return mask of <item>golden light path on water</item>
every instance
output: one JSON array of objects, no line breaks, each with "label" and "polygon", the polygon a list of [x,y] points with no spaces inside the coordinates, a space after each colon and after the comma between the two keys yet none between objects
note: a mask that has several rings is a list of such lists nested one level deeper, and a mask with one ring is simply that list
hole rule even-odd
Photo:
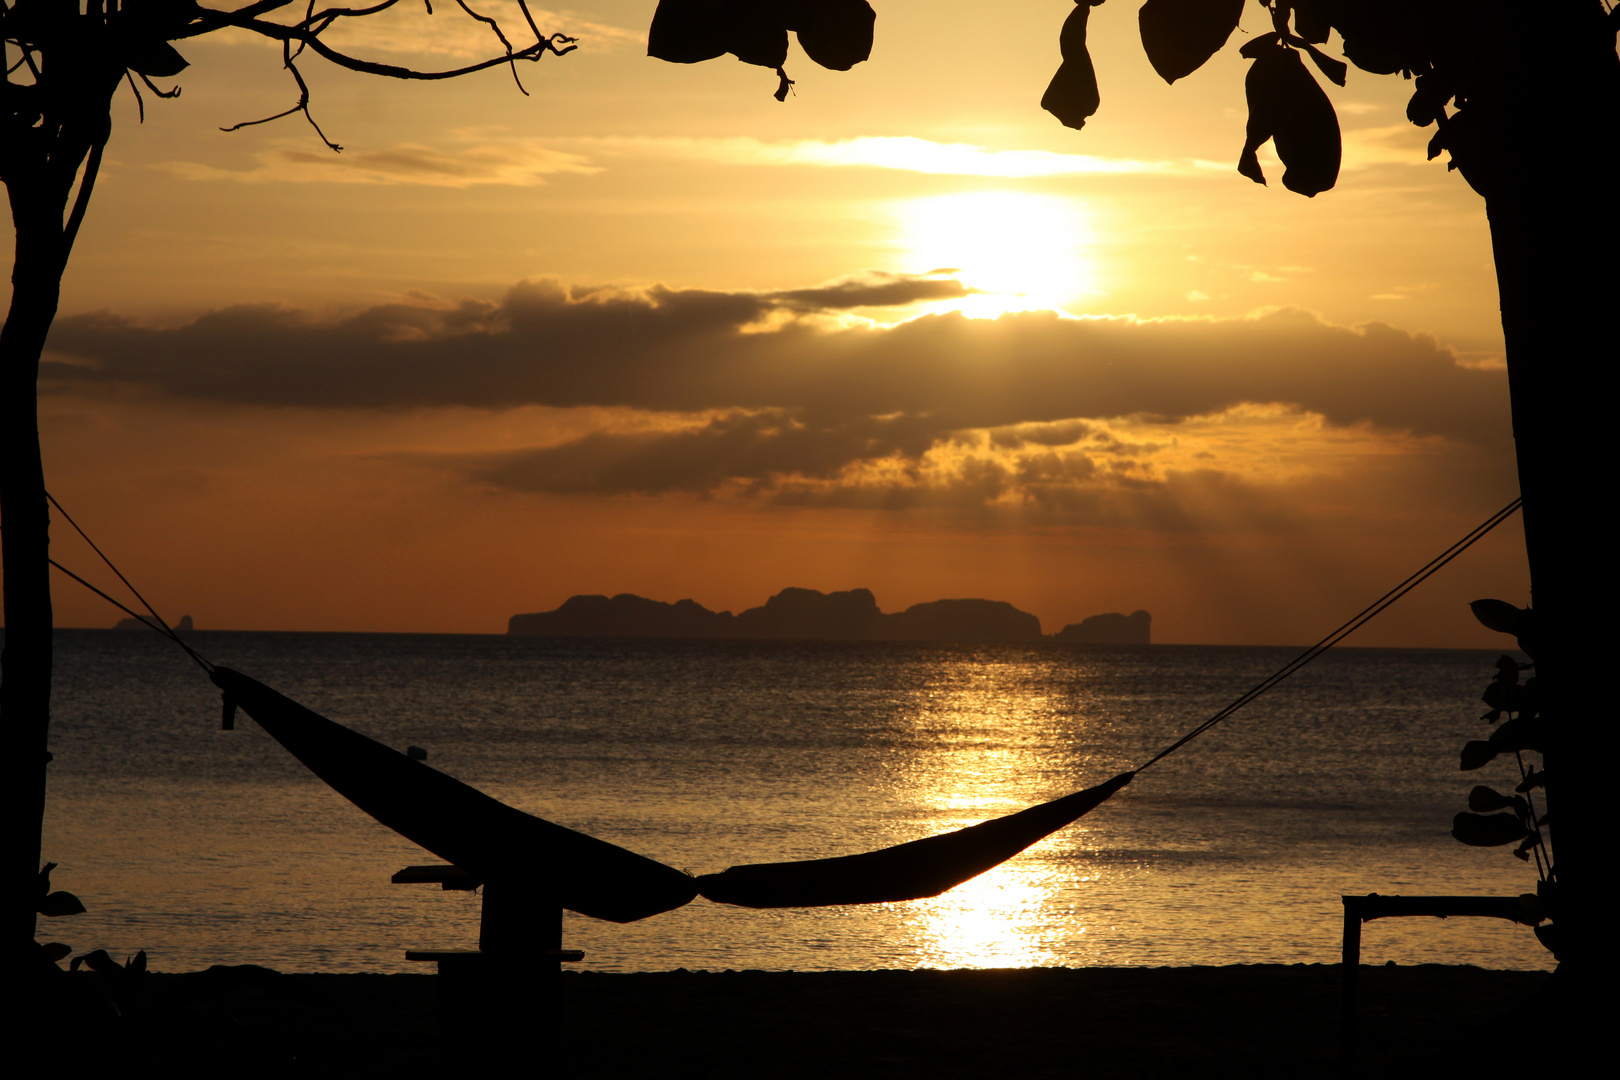
[{"label": "golden light path on water", "polygon": [[934,306],[933,311],[958,310],[974,318],[993,318],[1008,312],[1071,306],[1076,297],[1095,291],[1095,268],[1087,249],[1091,230],[1082,205],[1060,196],[1005,190],[985,190],[919,198],[900,203],[895,210],[901,244],[910,267],[922,271],[953,267],[962,282],[982,292]]},{"label": "golden light path on water", "polygon": [[[1064,740],[1051,712],[1055,703],[1027,697],[1008,697],[1004,685],[983,671],[957,670],[937,680],[925,700],[918,702],[917,722],[938,745],[940,753],[913,770],[912,800],[940,810],[924,831],[929,836],[989,820],[1068,792],[1052,789],[1050,778],[1066,774],[1073,760],[1052,744]],[[1058,855],[1075,849],[1086,826],[1083,820],[1037,843],[1021,855],[937,897],[905,905],[902,917],[919,938],[919,966],[947,969],[1052,966],[1075,962],[1072,936],[1086,932],[1071,916],[1061,942],[1052,936],[1055,909],[1093,877],[1082,861]],[[969,660],[957,667],[974,668]]]}]

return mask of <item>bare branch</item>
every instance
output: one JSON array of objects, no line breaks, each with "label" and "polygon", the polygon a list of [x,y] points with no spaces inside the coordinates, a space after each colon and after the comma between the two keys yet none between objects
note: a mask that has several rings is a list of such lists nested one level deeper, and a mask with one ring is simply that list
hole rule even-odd
[{"label": "bare branch", "polygon": [[224,11],[202,7],[202,17],[171,36],[170,41],[200,36],[231,25],[241,25],[242,20],[250,20],[289,5],[294,0],[261,0],[236,11]]},{"label": "bare branch", "polygon": [[144,101],[138,87],[136,85],[130,71],[126,69],[124,76],[137,102],[138,110],[139,122],[144,125]]},{"label": "bare branch", "polygon": [[325,145],[334,152],[340,153],[343,147],[328,138],[313,117],[309,110],[310,92],[293,60],[289,43],[284,40],[284,66],[292,75],[300,91],[298,102],[292,107],[282,112],[257,120],[242,122],[219,130],[229,133],[250,126],[255,126],[271,122],[296,113],[302,113]]},{"label": "bare branch", "polygon": [[150,91],[160,98],[169,99],[176,98],[181,95],[182,88],[179,84],[166,91],[158,87],[144,74],[139,73],[142,81]]},{"label": "bare branch", "polygon": [[365,60],[342,53],[326,45],[306,28],[255,19],[230,24],[284,42],[299,42],[334,64],[357,72],[406,80],[431,81],[455,78],[519,60],[537,62],[547,53],[562,56],[574,50],[578,39],[561,33],[554,34],[506,57],[497,57],[456,69],[436,71],[423,71]]},{"label": "bare branch", "polygon": [[63,230],[61,260],[66,263],[83,220],[99,171],[107,136],[111,131],[104,131],[103,136],[91,145],[73,208]]},{"label": "bare branch", "polygon": [[306,23],[313,21],[329,21],[345,17],[363,17],[383,11],[397,4],[400,0],[384,0],[372,7],[359,9],[349,8],[333,8],[325,9],[311,18],[306,18]]},{"label": "bare branch", "polygon": [[518,90],[525,96],[529,96],[518,75],[513,55],[514,50],[495,19],[481,14],[475,11],[463,0],[455,0],[459,7],[472,18],[488,25],[492,30],[505,49],[509,66]]},{"label": "bare branch", "polygon": [[[517,0],[518,5],[531,31],[537,40],[544,40],[547,36],[540,31],[527,5],[526,0]],[[575,39],[567,39],[571,41]]]}]

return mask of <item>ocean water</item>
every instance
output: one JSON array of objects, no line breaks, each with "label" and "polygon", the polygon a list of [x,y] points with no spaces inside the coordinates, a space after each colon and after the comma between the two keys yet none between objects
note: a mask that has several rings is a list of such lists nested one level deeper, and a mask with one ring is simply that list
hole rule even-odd
[{"label": "ocean water", "polygon": [[[699,874],[745,863],[851,854],[957,828],[1080,789],[1135,766],[1291,658],[1295,649],[634,641],[457,636],[199,632],[190,639],[201,652],[389,745],[426,747],[430,764],[525,810]],[[1516,895],[1534,889],[1534,871],[1502,849],[1469,849],[1449,838],[1450,821],[1475,783],[1511,784],[1507,762],[1463,774],[1456,754],[1481,731],[1479,698],[1496,654],[1476,651],[1337,649],[1138,779],[1113,800],[1004,865],[934,900],[844,908],[754,911],[704,902],[622,927],[569,914],[564,937],[595,971],[920,968],[1338,962],[1343,893]],[[365,816],[311,775],[244,715],[233,732],[218,730],[219,693],[179,651],[150,633],[60,630],[44,857],[60,864],[54,883],[81,896],[87,914],[42,922],[41,938],[122,955],[144,948],[161,971],[250,962],[290,971],[409,971],[405,949],[474,946],[480,897],[388,882],[400,866],[437,860]],[[1552,960],[1526,929],[1493,919],[1387,919],[1364,928],[1363,960],[1549,969]]]}]

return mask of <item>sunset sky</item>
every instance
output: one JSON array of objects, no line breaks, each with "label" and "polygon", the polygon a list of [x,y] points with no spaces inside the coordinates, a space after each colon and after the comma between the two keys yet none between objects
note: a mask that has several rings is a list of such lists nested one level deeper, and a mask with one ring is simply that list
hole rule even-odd
[{"label": "sunset sky", "polygon": [[[188,43],[178,100],[119,98],[107,161],[68,276],[44,375],[42,409],[48,486],[164,613],[207,628],[502,632],[509,614],[552,609],[572,594],[628,592],[740,611],[785,586],[873,589],[884,611],[946,596],[1003,599],[1039,616],[1048,633],[1096,612],[1150,609],[1157,642],[1308,643],[1330,629],[1516,495],[1497,302],[1483,203],[1403,119],[1410,83],[1351,70],[1348,87],[1326,86],[1346,135],[1339,187],[1310,200],[1284,190],[1268,145],[1264,189],[1235,172],[1245,114],[1238,43],[1173,87],[1152,72],[1137,38],[1135,6],[1117,0],[1093,11],[1091,40],[1104,104],[1082,133],[1064,128],[1039,108],[1069,1],[880,0],[873,59],[843,73],[789,53],[796,94],[778,104],[774,74],[727,58],[681,67],[644,56],[653,0],[618,0],[542,16],[541,26],[579,35],[579,51],[520,68],[527,98],[503,68],[444,84],[409,84],[341,72],[313,57],[300,63],[333,155],[299,117],[224,134],[219,128],[281,111],[297,98],[276,46],[244,34]],[[1507,644],[1473,624],[1464,602],[1484,595],[1527,602],[1521,531],[1515,519],[1349,643],[1422,646]],[[420,4],[359,22],[342,43],[386,62],[447,68],[489,54],[492,38],[450,4],[429,17]],[[59,625],[110,626],[119,613],[58,577]],[[55,556],[82,573],[93,557],[57,523]],[[1248,5],[1243,30],[1269,29],[1264,9]]]}]

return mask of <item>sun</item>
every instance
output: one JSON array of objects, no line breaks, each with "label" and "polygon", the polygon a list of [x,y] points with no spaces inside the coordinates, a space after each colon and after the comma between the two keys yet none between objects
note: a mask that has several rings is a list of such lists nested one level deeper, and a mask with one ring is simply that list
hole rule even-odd
[{"label": "sun", "polygon": [[895,209],[908,267],[920,273],[946,267],[955,268],[959,279],[982,293],[948,305],[971,316],[992,318],[1009,311],[1053,308],[1061,309],[1093,290],[1093,264],[1087,252],[1091,234],[1082,205],[1059,196],[1004,190],[986,190],[907,200]]}]

